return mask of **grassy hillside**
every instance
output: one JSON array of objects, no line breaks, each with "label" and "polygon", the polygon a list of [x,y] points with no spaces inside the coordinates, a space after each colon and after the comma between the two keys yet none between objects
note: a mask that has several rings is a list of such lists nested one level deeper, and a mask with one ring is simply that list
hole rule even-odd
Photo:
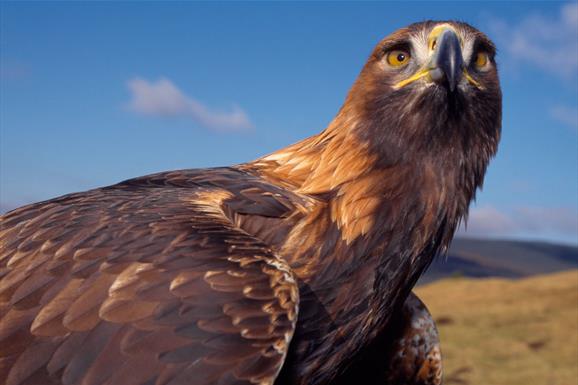
[{"label": "grassy hillside", "polygon": [[493,277],[516,278],[564,271],[578,268],[578,247],[572,246],[532,241],[523,241],[480,239],[455,238],[446,257],[437,258],[432,264],[424,276],[420,280],[420,284],[428,283],[436,280],[454,276],[477,277]]},{"label": "grassy hillside", "polygon": [[496,385],[578,385],[578,270],[517,280],[494,279],[471,279],[461,278],[447,279],[419,287],[415,290],[432,312],[440,330],[445,369],[445,384]]}]

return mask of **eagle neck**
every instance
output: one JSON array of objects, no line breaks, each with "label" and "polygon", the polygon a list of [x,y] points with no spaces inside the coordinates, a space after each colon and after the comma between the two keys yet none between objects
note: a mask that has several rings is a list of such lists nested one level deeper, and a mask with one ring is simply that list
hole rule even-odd
[{"label": "eagle neck", "polygon": [[350,118],[343,108],[325,130],[318,134],[259,159],[251,163],[265,178],[285,186],[298,193],[316,197],[326,197],[337,190],[340,186],[365,174],[372,168],[376,158],[369,153],[368,146],[358,140],[355,134],[356,119]]},{"label": "eagle neck", "polygon": [[265,179],[313,200],[308,212],[289,219],[294,222],[277,249],[291,266],[299,280],[304,305],[313,312],[313,330],[298,330],[297,335],[319,334],[318,340],[308,342],[312,353],[306,361],[308,370],[314,370],[321,361],[332,368],[342,365],[341,358],[328,356],[314,346],[340,346],[344,358],[352,356],[386,327],[390,316],[401,303],[438,251],[448,243],[461,216],[465,214],[474,186],[464,189],[464,172],[454,164],[441,164],[436,158],[416,157],[384,162],[369,143],[359,138],[356,127],[363,122],[342,109],[326,130],[319,134],[260,159],[250,165]]}]

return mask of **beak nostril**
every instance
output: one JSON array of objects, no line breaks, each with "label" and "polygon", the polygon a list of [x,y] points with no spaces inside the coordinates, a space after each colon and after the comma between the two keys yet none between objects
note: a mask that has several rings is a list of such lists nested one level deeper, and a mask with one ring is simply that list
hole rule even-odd
[{"label": "beak nostril", "polygon": [[432,42],[431,46],[431,50],[434,50],[436,47],[437,43],[437,39],[434,39]]}]

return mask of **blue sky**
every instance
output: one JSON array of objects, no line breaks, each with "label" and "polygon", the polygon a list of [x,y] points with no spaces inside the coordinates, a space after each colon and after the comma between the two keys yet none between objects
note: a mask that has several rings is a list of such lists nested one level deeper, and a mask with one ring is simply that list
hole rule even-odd
[{"label": "blue sky", "polygon": [[463,19],[487,33],[497,44],[504,99],[503,137],[499,153],[489,168],[484,188],[472,208],[467,235],[548,240],[578,244],[578,6],[576,2],[523,2],[261,3],[187,3],[179,2],[137,3],[1,2],[0,23],[0,208],[4,211],[23,204],[163,170],[234,164],[252,159],[321,131],[334,116],[371,50],[382,37],[407,24],[424,19]]}]

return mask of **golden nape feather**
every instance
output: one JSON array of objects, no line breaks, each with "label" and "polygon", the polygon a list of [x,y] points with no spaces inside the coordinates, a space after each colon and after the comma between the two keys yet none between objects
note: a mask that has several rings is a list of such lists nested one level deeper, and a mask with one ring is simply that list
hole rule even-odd
[{"label": "golden nape feather", "polygon": [[[437,254],[445,250],[483,179],[489,161],[496,151],[501,127],[501,95],[492,42],[483,34],[465,23],[427,21],[405,27],[382,40],[373,51],[336,117],[322,133],[257,160],[231,167],[174,171],[141,177],[110,186],[65,196],[19,208],[2,216],[0,232],[0,382],[7,385],[41,384],[92,385],[241,385],[245,384],[312,385],[364,383],[370,385],[440,385],[442,380],[441,352],[436,328],[425,306],[410,290]],[[478,55],[488,57],[482,67]]]}]

